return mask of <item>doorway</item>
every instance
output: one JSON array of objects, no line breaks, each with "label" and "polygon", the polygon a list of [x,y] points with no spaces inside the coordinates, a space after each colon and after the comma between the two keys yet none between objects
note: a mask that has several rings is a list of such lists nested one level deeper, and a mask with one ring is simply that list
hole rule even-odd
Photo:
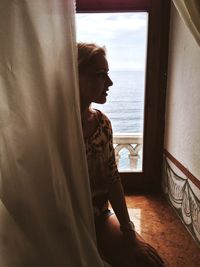
[{"label": "doorway", "polygon": [[[157,0],[153,1],[147,0],[140,1],[128,0],[121,1],[117,0],[108,1],[104,0],[94,1],[84,0],[77,0],[77,16],[83,17],[90,24],[88,18],[94,16],[96,21],[102,16],[110,20],[104,31],[104,35],[111,38],[111,30],[117,25],[116,21],[123,18],[127,19],[136,14],[136,17],[142,14],[146,17],[146,41],[143,42],[144,48],[143,75],[142,73],[143,81],[140,86],[142,88],[140,92],[143,103],[138,109],[142,110],[140,117],[142,118],[140,125],[140,130],[134,133],[134,123],[137,123],[136,117],[137,112],[130,111],[130,117],[127,116],[119,125],[126,127],[127,132],[122,132],[122,136],[118,135],[117,122],[119,118],[114,122],[115,115],[110,114],[114,132],[115,150],[119,144],[123,145],[133,136],[128,136],[130,127],[132,127],[130,133],[136,134],[134,142],[129,142],[132,147],[140,153],[141,162],[138,169],[132,166],[132,170],[123,169],[119,167],[125,191],[155,191],[160,189],[161,183],[161,173],[164,131],[165,97],[167,70],[168,42],[170,5],[170,1],[165,1]],[[134,76],[133,71],[127,81],[131,84],[130,100],[132,95],[135,102],[137,101],[133,83],[137,80]],[[114,53],[113,50],[107,47],[111,72],[114,72],[114,66],[117,66],[109,58],[109,53]],[[124,111],[123,105],[122,96],[118,97],[118,102],[117,109]],[[97,33],[96,40],[90,40],[101,45],[98,38],[103,36],[93,29],[93,34]],[[127,50],[132,62],[136,61],[131,57],[134,51],[133,47]],[[116,74],[116,78],[113,79],[114,73],[112,78],[115,84],[120,83],[119,75]],[[124,63],[121,64],[121,68],[129,66],[128,60],[124,59]],[[80,41],[89,41],[89,25],[85,31],[88,39]],[[125,48],[118,49],[118,53],[121,57]],[[127,25],[133,30],[135,25],[132,22]],[[137,109],[136,103],[132,103],[130,108]],[[124,40],[124,47],[128,44],[128,39],[120,38]],[[83,32],[77,32],[81,40]],[[128,153],[129,157],[131,148],[129,145]],[[112,87],[109,91],[116,91]],[[126,123],[133,124],[127,127]],[[97,27],[97,22],[92,25]],[[111,18],[115,18],[115,24]],[[107,42],[103,41],[105,45],[107,46]],[[139,143],[137,148],[135,143]],[[119,89],[120,93],[123,90]],[[132,32],[132,39],[134,35]],[[109,115],[107,111],[104,112]]]}]

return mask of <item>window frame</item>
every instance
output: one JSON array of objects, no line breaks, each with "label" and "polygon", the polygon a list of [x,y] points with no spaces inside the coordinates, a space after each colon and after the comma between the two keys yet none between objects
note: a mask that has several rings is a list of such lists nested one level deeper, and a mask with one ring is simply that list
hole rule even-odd
[{"label": "window frame", "polygon": [[170,9],[170,0],[104,0],[99,0],[95,1],[91,0],[76,0],[76,7],[77,13],[92,13],[97,12],[101,13],[106,12],[148,12],[149,19],[148,24],[146,75],[146,81],[144,111],[143,154],[143,172],[121,172],[122,183],[126,192],[132,192],[139,191],[146,192],[159,191],[161,186],[162,168],[164,133],[165,111],[165,104],[167,80],[167,66],[168,52]]}]

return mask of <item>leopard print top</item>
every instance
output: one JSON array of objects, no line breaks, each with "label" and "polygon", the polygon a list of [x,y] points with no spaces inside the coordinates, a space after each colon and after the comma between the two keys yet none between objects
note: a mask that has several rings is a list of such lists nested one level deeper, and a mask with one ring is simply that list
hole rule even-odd
[{"label": "leopard print top", "polygon": [[99,124],[96,130],[89,138],[85,139],[85,143],[86,151],[90,181],[91,190],[94,213],[95,218],[101,215],[104,211],[108,209],[108,197],[109,187],[113,184],[119,181],[120,179],[115,160],[115,155],[113,146],[112,135],[112,127],[110,122],[106,115],[100,111],[96,109]]}]

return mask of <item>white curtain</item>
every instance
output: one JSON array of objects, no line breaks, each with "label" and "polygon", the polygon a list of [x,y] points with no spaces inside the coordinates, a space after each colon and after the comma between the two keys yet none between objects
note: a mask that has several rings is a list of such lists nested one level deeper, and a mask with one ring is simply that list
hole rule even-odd
[{"label": "white curtain", "polygon": [[101,259],[97,251],[85,155],[80,121],[76,64],[76,51],[74,21],[74,0],[0,0],[0,7],[0,267],[40,267],[53,266],[57,267],[108,266]]},{"label": "white curtain", "polygon": [[190,30],[197,42],[200,47],[200,1],[198,0],[173,0],[173,2],[177,9],[179,13],[183,20]]}]

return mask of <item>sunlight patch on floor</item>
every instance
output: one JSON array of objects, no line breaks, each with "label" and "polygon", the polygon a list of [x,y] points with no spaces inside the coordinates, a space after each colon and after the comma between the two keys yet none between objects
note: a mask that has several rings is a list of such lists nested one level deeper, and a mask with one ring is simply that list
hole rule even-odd
[{"label": "sunlight patch on floor", "polygon": [[128,208],[129,215],[132,222],[134,223],[136,231],[140,234],[141,234],[141,209],[137,208]]}]

